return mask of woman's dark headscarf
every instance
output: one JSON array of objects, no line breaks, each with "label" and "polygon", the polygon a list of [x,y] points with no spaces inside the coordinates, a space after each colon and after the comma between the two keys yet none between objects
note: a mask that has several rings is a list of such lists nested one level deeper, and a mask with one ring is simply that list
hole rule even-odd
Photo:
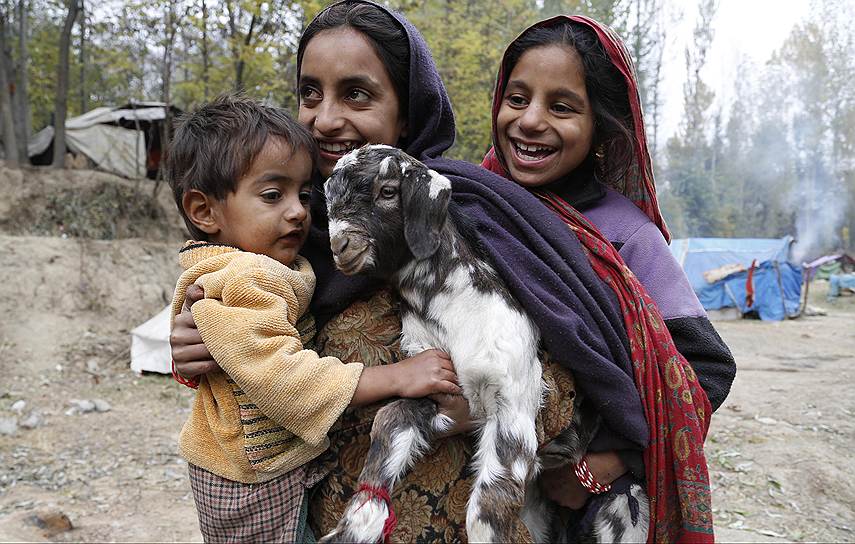
[{"label": "woman's dark headscarf", "polygon": [[[638,393],[633,381],[626,334],[615,297],[595,274],[578,240],[560,219],[527,190],[478,166],[440,157],[453,143],[455,128],[449,99],[424,38],[402,15],[366,0],[346,0],[328,7],[354,3],[371,5],[391,16],[407,35],[409,41],[408,138],[399,144],[405,151],[452,180],[454,217],[465,217],[477,233],[479,246],[490,259],[510,289],[540,329],[543,344],[553,358],[570,368],[579,387],[603,417],[607,428],[641,449],[647,445],[648,432]],[[314,209],[312,236],[303,253],[311,260],[318,278],[312,309],[320,326],[359,298],[370,296],[381,284],[361,277],[347,277],[335,271],[329,246],[325,208],[321,203]],[[298,69],[306,45],[305,38],[298,48]]]}]

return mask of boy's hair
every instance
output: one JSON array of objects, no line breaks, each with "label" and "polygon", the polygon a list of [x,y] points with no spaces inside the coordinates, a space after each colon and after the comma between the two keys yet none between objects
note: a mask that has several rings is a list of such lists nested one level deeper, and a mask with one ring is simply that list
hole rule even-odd
[{"label": "boy's hair", "polygon": [[591,153],[601,148],[608,159],[600,166],[599,174],[604,182],[615,187],[621,187],[625,177],[631,173],[634,161],[633,151],[635,142],[634,128],[627,84],[622,75],[614,65],[593,30],[583,24],[572,22],[564,22],[546,27],[536,27],[525,32],[508,47],[503,72],[509,75],[525,51],[532,48],[550,45],[562,45],[574,49],[580,57],[584,69],[586,89],[594,116],[594,131]]},{"label": "boy's hair", "polygon": [[317,164],[317,148],[311,133],[296,121],[283,109],[238,95],[222,95],[181,117],[165,158],[165,175],[171,186],[176,204],[192,237],[199,240],[206,240],[208,236],[193,224],[184,211],[182,201],[185,193],[194,189],[220,200],[236,190],[236,182],[249,171],[253,162],[271,136],[285,140],[293,153],[303,149],[311,155],[313,165]]}]

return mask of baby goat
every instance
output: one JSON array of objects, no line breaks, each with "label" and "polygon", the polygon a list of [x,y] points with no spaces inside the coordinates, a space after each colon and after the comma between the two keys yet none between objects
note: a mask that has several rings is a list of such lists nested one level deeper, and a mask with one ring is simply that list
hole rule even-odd
[{"label": "baby goat", "polygon": [[[522,516],[537,541],[547,539],[548,510],[531,483],[540,469],[535,422],[544,391],[538,354],[539,332],[469,236],[460,233],[467,229],[449,217],[450,181],[401,151],[387,146],[367,146],[342,157],[325,186],[331,247],[336,265],[344,274],[365,274],[390,279],[401,294],[402,349],[408,356],[436,347],[450,354],[473,416],[480,426],[474,462],[475,476],[466,514],[466,530],[470,542],[511,542],[515,520]],[[371,433],[371,446],[360,479],[360,491],[351,499],[336,529],[323,541],[372,543],[381,540],[389,510],[375,489],[391,490],[408,469],[429,449],[432,442],[454,422],[438,413],[436,404],[428,399],[402,399],[387,405],[376,414]],[[597,425],[577,412],[573,427],[540,452],[547,464],[579,462]]]}]

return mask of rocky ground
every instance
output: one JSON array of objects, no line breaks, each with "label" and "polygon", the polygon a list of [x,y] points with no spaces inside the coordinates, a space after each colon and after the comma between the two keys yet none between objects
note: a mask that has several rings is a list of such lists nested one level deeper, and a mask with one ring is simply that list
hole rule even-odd
[{"label": "rocky ground", "polygon": [[[101,195],[106,184],[134,201],[151,200],[151,188],[90,173],[62,173],[60,179],[37,170],[20,174],[0,169],[0,371],[0,541],[201,541],[184,463],[174,452],[178,433],[193,392],[160,375],[136,376],[129,371],[129,330],[161,309],[169,301],[176,274],[175,251],[182,239],[168,195],[161,194],[133,221],[115,219],[134,213],[127,208],[65,209],[64,186],[85,187]],[[737,358],[739,372],[729,399],[714,417],[707,448],[715,490],[714,499],[718,538],[722,541],[808,541],[849,542],[855,540],[855,479],[851,452],[855,449],[855,396],[850,393],[855,376],[855,296],[826,303],[822,283],[813,284],[811,302],[828,314],[778,323],[744,320],[715,323]],[[114,239],[96,240],[62,236],[72,230],[95,232]],[[85,224],[68,221],[84,212],[94,217]]]}]

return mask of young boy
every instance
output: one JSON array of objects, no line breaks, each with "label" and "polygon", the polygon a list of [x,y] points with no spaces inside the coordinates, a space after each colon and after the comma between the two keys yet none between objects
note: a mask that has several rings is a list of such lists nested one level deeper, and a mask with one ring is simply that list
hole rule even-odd
[{"label": "young boy", "polygon": [[368,369],[304,349],[297,327],[308,306],[316,281],[310,263],[298,254],[309,233],[310,221],[309,205],[317,152],[312,136],[282,110],[240,97],[225,95],[186,117],[176,132],[167,157],[167,174],[178,206],[193,237],[181,250],[178,258],[185,271],[178,281],[172,306],[173,318],[181,312],[186,288],[194,283],[204,289],[205,298],[192,305],[192,313],[203,341],[222,369],[201,377],[191,414],[181,433],[178,448],[190,467],[190,480],[205,541],[303,541],[305,522],[304,465],[328,448],[327,432],[347,406],[366,404],[394,396],[423,396],[457,387],[437,379],[435,372],[403,363]]}]

